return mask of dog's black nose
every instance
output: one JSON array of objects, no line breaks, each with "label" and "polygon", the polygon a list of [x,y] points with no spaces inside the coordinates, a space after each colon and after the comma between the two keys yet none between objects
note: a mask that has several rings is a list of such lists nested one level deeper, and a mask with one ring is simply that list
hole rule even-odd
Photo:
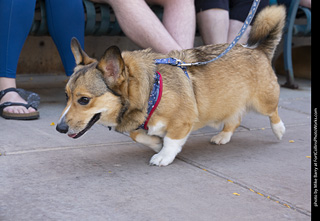
[{"label": "dog's black nose", "polygon": [[58,123],[56,127],[56,130],[61,133],[67,133],[68,131],[68,126],[65,122],[61,121],[63,122]]}]

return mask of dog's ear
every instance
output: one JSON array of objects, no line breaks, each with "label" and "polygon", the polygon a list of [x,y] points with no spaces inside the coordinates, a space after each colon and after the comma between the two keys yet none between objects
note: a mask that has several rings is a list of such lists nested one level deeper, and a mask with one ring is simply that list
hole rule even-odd
[{"label": "dog's ear", "polygon": [[71,41],[71,49],[75,59],[76,64],[78,65],[80,64],[85,65],[90,64],[96,61],[95,59],[91,58],[83,51],[79,42],[74,36]]},{"label": "dog's ear", "polygon": [[112,87],[113,86],[120,83],[122,78],[121,79],[121,75],[124,70],[124,63],[123,58],[122,58],[120,49],[116,46],[112,46],[107,49],[102,57],[99,62],[97,67],[103,74],[107,84]]}]

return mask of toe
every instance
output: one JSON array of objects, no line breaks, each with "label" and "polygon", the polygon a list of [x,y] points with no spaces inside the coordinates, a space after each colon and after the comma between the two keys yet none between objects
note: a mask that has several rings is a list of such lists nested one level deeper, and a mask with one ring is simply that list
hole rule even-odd
[{"label": "toe", "polygon": [[30,113],[36,112],[36,110],[34,108],[30,107],[28,109],[29,114]]}]

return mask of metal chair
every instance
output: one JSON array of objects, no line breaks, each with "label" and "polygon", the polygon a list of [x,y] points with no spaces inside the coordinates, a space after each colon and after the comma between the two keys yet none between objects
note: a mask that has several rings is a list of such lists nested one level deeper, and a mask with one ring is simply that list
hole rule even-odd
[{"label": "metal chair", "polygon": [[[286,23],[283,39],[284,39],[284,46],[283,50],[284,58],[284,66],[286,74],[286,83],[282,86],[293,89],[297,89],[298,85],[294,82],[294,76],[292,60],[292,37],[295,36],[311,36],[311,13],[310,9],[303,7],[299,6],[300,0],[292,0],[287,14]],[[296,20],[298,10],[299,10],[305,14],[306,18],[306,24],[300,25],[295,24],[295,18]]]}]

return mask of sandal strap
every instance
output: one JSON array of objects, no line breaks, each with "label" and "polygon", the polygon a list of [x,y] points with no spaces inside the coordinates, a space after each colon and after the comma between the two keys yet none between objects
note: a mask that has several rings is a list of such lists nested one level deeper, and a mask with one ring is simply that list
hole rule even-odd
[{"label": "sandal strap", "polygon": [[30,107],[34,108],[36,111],[40,102],[40,98],[38,94],[31,92],[26,91],[22,89],[15,88],[11,87],[13,88],[8,88],[4,90],[0,91],[0,100],[1,100],[3,96],[9,92],[14,92],[18,93],[21,97],[27,101],[27,104],[14,102],[6,102],[2,104],[0,104],[0,113],[2,113],[4,108],[10,106],[23,106],[27,108],[27,109]]},{"label": "sandal strap", "polygon": [[23,106],[27,109],[30,107],[34,108],[36,110],[38,109],[36,108],[30,104],[19,103],[13,102],[6,102],[0,105],[0,113],[2,113],[4,108],[11,106]]},{"label": "sandal strap", "polygon": [[17,92],[18,94],[18,90],[15,88],[7,88],[7,89],[0,91],[0,100],[1,100],[3,96],[9,92]]}]

